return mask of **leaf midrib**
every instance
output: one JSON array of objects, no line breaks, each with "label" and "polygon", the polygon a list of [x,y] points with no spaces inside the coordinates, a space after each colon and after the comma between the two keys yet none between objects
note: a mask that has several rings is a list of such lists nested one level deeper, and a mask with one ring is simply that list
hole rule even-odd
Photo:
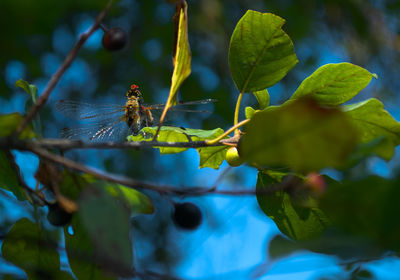
[{"label": "leaf midrib", "polygon": [[[251,67],[250,71],[248,75],[240,92],[243,93],[244,93],[256,68],[260,62],[264,54],[270,45],[270,44],[276,33],[280,30],[284,23],[283,21],[271,35],[269,39],[267,41],[265,45],[261,51],[260,55],[258,56],[256,60]],[[242,33],[241,36],[242,38]]]},{"label": "leaf midrib", "polygon": [[[356,72],[355,74],[350,75],[342,78],[343,79],[334,79],[332,82],[320,87],[321,88],[317,88],[312,91],[303,93],[298,97],[295,98],[297,98],[302,97],[300,96],[315,94],[317,93],[323,95],[328,95],[329,97],[329,94],[319,93],[318,92],[325,89],[329,87],[335,82],[341,82],[346,79],[349,78],[354,77],[352,76],[357,76]],[[372,77],[371,78],[372,80]]]}]

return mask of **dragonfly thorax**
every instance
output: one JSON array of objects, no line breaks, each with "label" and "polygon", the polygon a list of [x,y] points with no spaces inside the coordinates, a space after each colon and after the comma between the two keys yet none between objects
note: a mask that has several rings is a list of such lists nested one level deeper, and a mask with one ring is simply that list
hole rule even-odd
[{"label": "dragonfly thorax", "polygon": [[137,98],[135,97],[128,97],[128,99],[125,105],[125,120],[128,126],[133,132],[137,132],[140,128],[141,121],[140,106],[140,105]]}]

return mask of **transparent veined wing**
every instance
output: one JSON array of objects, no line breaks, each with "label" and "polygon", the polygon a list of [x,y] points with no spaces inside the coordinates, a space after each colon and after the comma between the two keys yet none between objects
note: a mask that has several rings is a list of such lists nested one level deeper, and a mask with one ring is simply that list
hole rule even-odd
[{"label": "transparent veined wing", "polygon": [[107,119],[111,116],[116,116],[113,118],[117,119],[119,115],[123,115],[125,110],[124,106],[113,104],[95,104],[83,102],[79,102],[70,100],[61,100],[56,103],[55,107],[56,111],[67,117],[79,120],[95,121],[99,121],[103,119]]},{"label": "transparent veined wing", "polygon": [[94,141],[125,141],[126,137],[130,134],[132,134],[131,130],[126,123],[123,117],[116,118],[118,119],[113,118],[105,119],[95,122],[91,122],[75,127],[68,127],[63,129],[60,136],[64,138],[71,139],[78,139]]},{"label": "transparent veined wing", "polygon": [[[182,102],[178,102],[178,104],[170,108],[169,111],[187,112],[202,113],[209,113],[209,111],[205,110],[200,110],[192,109],[188,108],[191,106],[198,105],[210,104],[215,102],[218,100],[212,99],[205,99],[203,100],[190,101]],[[163,110],[165,106],[165,104],[154,104],[152,105],[144,105],[145,108],[151,110],[152,112],[154,111]]]}]

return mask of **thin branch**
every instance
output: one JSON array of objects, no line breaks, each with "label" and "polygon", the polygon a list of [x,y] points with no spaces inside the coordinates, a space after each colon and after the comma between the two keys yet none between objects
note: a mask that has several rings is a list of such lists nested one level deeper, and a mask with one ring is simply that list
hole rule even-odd
[{"label": "thin branch", "polygon": [[221,140],[230,134],[231,132],[235,130],[236,131],[240,127],[244,125],[250,121],[250,119],[246,119],[236,124],[232,127],[216,138],[211,140],[206,140],[206,143],[210,145],[212,145],[219,142],[225,143],[228,145],[233,144],[237,144],[237,143],[240,138],[240,133],[234,133],[236,134],[232,137],[224,140],[236,140],[234,141],[227,141]]},{"label": "thin branch", "polygon": [[37,146],[42,148],[51,149],[67,150],[76,149],[125,149],[132,148],[137,149],[149,147],[168,147],[191,148],[197,148],[213,146],[222,146],[227,144],[236,143],[237,139],[226,139],[222,140],[218,143],[210,144],[206,141],[177,142],[142,141],[136,142],[88,142],[80,140],[58,139],[43,139],[33,142],[30,140],[17,139],[9,137],[4,138],[0,138],[0,148],[5,148],[20,149],[24,150],[33,143]]},{"label": "thin branch", "polygon": [[25,147],[25,149],[30,151],[41,157],[70,169],[90,174],[100,179],[124,185],[139,190],[148,190],[157,192],[162,194],[199,196],[206,195],[248,195],[263,194],[268,195],[287,188],[288,186],[282,183],[257,192],[253,189],[243,189],[235,188],[231,190],[217,190],[213,187],[178,187],[171,185],[163,185],[137,180],[124,176],[106,172],[93,168],[87,166],[61,156],[51,153],[32,142],[31,141],[30,146]]},{"label": "thin branch", "polygon": [[[245,189],[236,187],[231,190],[218,190],[213,187],[196,187],[178,187],[170,185],[163,185],[137,180],[121,175],[105,172],[85,165],[50,152],[43,148],[41,144],[43,140],[35,142],[10,138],[0,138],[0,148],[5,147],[8,149],[16,149],[30,151],[41,157],[70,169],[90,174],[100,179],[121,184],[139,190],[148,190],[157,192],[162,194],[194,196],[211,195],[229,195],[233,196],[238,195],[269,195],[282,190],[289,188],[289,184],[284,182],[256,192],[254,189]],[[163,142],[156,142],[157,145],[161,145],[165,144],[165,147],[177,143]],[[80,141],[73,141],[77,143],[81,142],[84,145],[94,145],[100,143],[84,143]],[[192,142],[180,142],[180,144],[186,144]],[[125,143],[113,143],[116,145],[121,145]],[[67,145],[69,140],[58,140],[61,141],[66,141]],[[46,147],[57,147],[57,145],[53,146],[50,145]],[[150,142],[138,142],[144,144]]]},{"label": "thin branch", "polygon": [[112,4],[113,0],[110,0],[107,5],[99,14],[96,19],[94,23],[87,32],[82,34],[79,39],[56,72],[51,78],[47,84],[45,89],[35,104],[27,114],[24,120],[19,125],[14,133],[14,135],[16,138],[33,119],[36,115],[41,107],[45,104],[49,96],[59,81],[62,76],[69,67],[77,55],[78,52],[83,45],[86,41],[98,28]]},{"label": "thin branch", "polygon": [[[46,139],[35,142],[40,146],[44,148],[55,148],[63,150],[78,149],[118,149],[135,148],[137,149],[147,147],[172,147],[193,148],[197,148],[211,146],[206,141],[177,142],[166,142],[150,141],[128,142],[86,142],[79,140],[52,139],[51,139]],[[218,143],[212,146],[222,146],[222,143]]]}]

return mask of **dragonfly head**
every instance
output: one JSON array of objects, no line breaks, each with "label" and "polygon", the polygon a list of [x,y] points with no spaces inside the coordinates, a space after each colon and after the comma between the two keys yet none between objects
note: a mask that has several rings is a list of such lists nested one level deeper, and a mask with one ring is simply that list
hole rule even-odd
[{"label": "dragonfly head", "polygon": [[139,89],[139,86],[135,84],[133,84],[129,87],[131,88],[127,91],[126,96],[129,98],[137,98],[141,99],[142,97],[142,95]]}]

